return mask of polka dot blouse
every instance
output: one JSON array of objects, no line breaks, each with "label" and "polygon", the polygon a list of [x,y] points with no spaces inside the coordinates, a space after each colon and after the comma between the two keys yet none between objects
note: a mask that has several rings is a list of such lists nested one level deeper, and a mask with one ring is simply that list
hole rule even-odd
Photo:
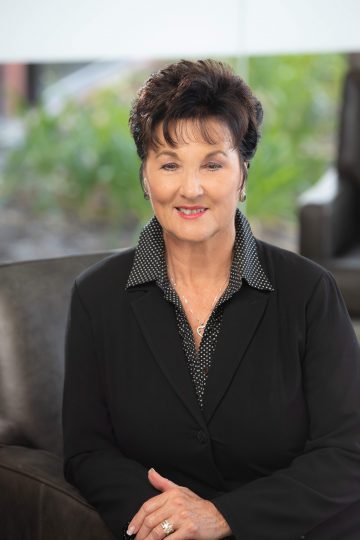
[{"label": "polka dot blouse", "polygon": [[193,381],[198,403],[202,410],[204,403],[207,376],[210,368],[218,337],[221,330],[222,315],[225,302],[240,290],[243,277],[249,285],[258,289],[270,291],[274,290],[261,265],[258,257],[255,239],[247,220],[240,210],[236,208],[235,221],[236,233],[229,282],[227,287],[215,305],[205,327],[198,351],[196,349],[192,330],[184,311],[180,300],[168,277],[162,227],[155,216],[147,223],[141,231],[132,268],[125,288],[149,282],[154,280],[164,293],[164,299],[174,305],[179,334],[180,334],[187,363]]}]

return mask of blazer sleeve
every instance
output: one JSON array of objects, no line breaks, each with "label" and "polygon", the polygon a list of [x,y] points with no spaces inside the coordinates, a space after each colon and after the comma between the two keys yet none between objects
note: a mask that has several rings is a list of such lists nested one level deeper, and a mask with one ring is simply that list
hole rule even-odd
[{"label": "blazer sleeve", "polygon": [[124,528],[145,501],[159,493],[148,481],[147,470],[143,465],[124,456],[119,449],[114,438],[104,387],[102,383],[98,364],[101,360],[96,356],[96,345],[93,335],[90,317],[81,298],[75,281],[72,291],[67,323],[65,343],[65,373],[62,416],[64,444],[64,473],[66,480],[76,486],[82,494],[98,511],[104,521],[117,538],[122,538]]},{"label": "blazer sleeve", "polygon": [[[360,356],[358,343],[342,297],[332,275],[325,271],[318,281],[306,306],[306,350],[303,360],[303,385],[308,409],[309,429],[307,440],[303,453],[295,458],[287,468],[281,469],[268,476],[254,481],[211,500],[228,522],[237,540],[286,540],[302,538],[314,528],[360,499]],[[344,537],[340,534],[334,538]]]}]

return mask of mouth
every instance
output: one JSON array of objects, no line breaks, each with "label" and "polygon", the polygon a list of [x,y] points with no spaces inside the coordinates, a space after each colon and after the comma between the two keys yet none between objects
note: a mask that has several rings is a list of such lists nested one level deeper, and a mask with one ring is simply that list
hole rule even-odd
[{"label": "mouth", "polygon": [[198,206],[200,207],[175,207],[177,211],[180,216],[186,219],[192,219],[197,218],[201,216],[207,211],[207,207],[202,207]]}]

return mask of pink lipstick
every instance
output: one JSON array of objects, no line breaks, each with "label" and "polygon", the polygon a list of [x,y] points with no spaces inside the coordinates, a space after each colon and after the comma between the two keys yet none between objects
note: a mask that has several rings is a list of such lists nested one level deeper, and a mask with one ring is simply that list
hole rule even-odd
[{"label": "pink lipstick", "polygon": [[202,206],[179,206],[181,207],[176,207],[178,214],[181,218],[189,220],[190,219],[196,219],[200,217],[205,214],[207,208]]}]

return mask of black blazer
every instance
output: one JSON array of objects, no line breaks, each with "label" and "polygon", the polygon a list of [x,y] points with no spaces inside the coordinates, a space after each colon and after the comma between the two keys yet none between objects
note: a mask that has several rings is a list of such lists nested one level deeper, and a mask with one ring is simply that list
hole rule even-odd
[{"label": "black blazer", "polygon": [[218,342],[207,382],[204,411],[200,411],[178,332],[173,306],[165,300],[159,287],[154,282],[124,290],[134,257],[134,248],[111,256],[89,268],[78,277],[73,288],[66,337],[66,368],[63,401],[64,471],[66,479],[77,486],[83,494],[97,509],[111,530],[120,538],[123,527],[147,499],[159,493],[147,480],[147,470],[152,466],[166,477],[212,501],[227,520],[237,540],[290,540],[300,538],[315,540],[356,540],[360,539],[360,349],[345,306],[332,275],[312,261],[257,240],[260,261],[276,291],[260,291],[246,284],[226,303]]}]

